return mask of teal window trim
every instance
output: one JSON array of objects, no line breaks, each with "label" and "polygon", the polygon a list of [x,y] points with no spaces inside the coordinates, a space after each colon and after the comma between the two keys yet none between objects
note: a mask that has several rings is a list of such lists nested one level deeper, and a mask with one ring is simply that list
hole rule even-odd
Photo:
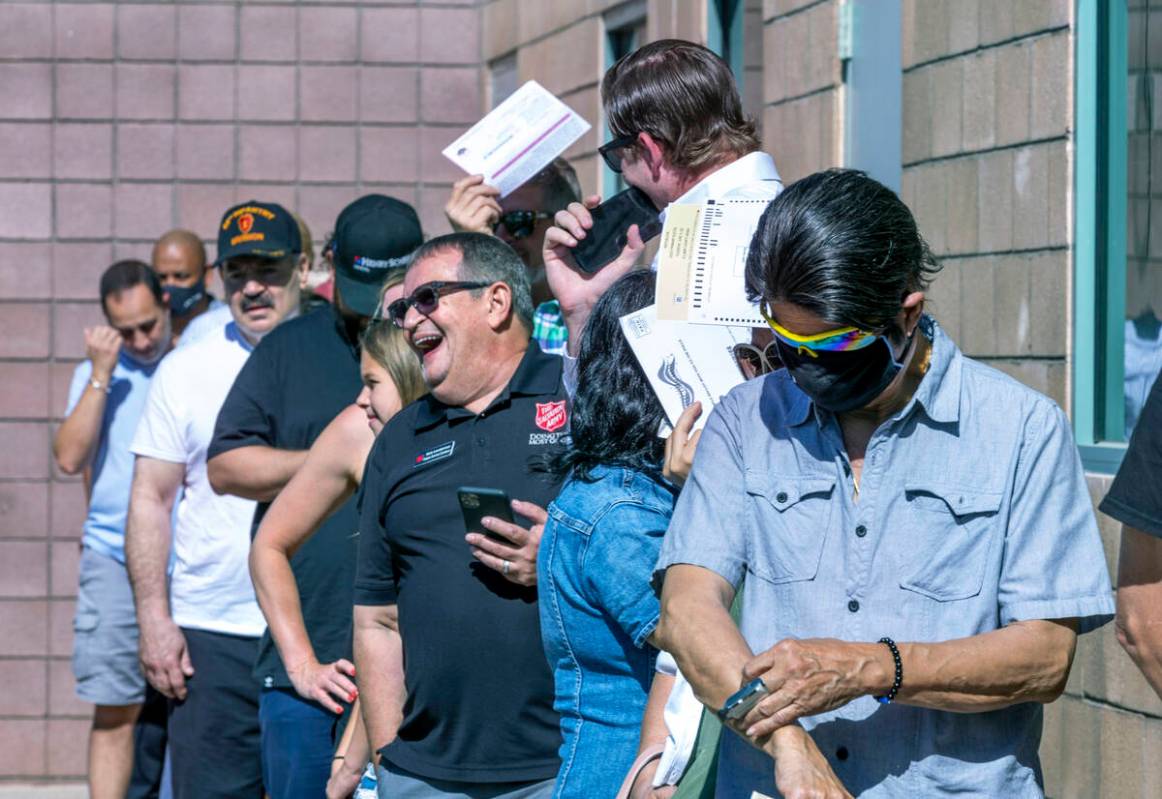
[{"label": "teal window trim", "polygon": [[[638,40],[637,27],[643,19],[637,18],[620,27],[606,28],[604,53],[605,71],[612,67],[621,57],[638,48],[643,43]],[[603,197],[609,197],[627,188],[624,178],[612,170],[602,161],[602,179]],[[602,129],[603,133],[602,143],[609,141],[613,136],[603,113]]]},{"label": "teal window trim", "polygon": [[1125,0],[1077,0],[1075,118],[1076,135],[1074,277],[1073,417],[1075,434],[1087,470],[1115,472],[1124,453],[1124,341],[1126,266],[1127,74],[1127,9]]},{"label": "teal window trim", "polygon": [[741,97],[745,76],[744,43],[744,29],[746,12],[744,0],[705,0],[707,11],[707,47],[725,60],[733,73]]}]

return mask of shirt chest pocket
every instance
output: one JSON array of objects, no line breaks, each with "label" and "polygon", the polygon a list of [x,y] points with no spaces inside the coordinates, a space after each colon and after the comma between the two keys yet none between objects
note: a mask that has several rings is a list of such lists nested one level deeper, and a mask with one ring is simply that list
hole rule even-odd
[{"label": "shirt chest pocket", "polygon": [[833,510],[834,478],[822,476],[775,476],[765,472],[746,471],[745,476],[745,489],[748,496],[748,520],[747,551],[748,569],[760,578],[775,584],[813,579],[817,574]]},{"label": "shirt chest pocket", "polygon": [[945,602],[970,598],[980,594],[989,560],[990,547],[995,536],[1003,494],[999,491],[978,490],[927,482],[908,482],[905,487],[904,510],[907,520],[901,539],[903,548],[900,587],[938,601]]}]

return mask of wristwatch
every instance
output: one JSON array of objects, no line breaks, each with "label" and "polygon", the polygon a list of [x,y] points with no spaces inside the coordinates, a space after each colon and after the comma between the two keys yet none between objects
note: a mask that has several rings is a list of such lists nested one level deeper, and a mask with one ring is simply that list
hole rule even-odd
[{"label": "wristwatch", "polygon": [[102,391],[107,394],[109,394],[111,390],[110,386],[94,378],[90,378],[89,382],[89,386],[97,390]]},{"label": "wristwatch", "polygon": [[726,700],[722,708],[717,711],[718,717],[724,721],[735,721],[744,717],[768,692],[765,684],[761,678],[756,678],[750,682]]}]

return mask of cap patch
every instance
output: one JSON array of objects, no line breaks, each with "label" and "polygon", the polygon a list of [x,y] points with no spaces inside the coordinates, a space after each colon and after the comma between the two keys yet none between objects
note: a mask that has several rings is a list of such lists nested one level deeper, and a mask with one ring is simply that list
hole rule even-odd
[{"label": "cap patch", "polygon": [[364,256],[355,256],[352,263],[353,267],[356,271],[367,273],[376,270],[395,268],[407,265],[410,256],[402,256],[394,258],[384,259],[375,259]]}]

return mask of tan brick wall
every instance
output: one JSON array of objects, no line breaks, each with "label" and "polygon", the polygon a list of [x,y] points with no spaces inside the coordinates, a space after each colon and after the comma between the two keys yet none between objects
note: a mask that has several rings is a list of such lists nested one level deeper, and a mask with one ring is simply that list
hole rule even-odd
[{"label": "tan brick wall", "polygon": [[841,158],[840,63],[837,57],[837,2],[833,0],[765,0],[763,7],[763,129],[765,150],[772,154],[782,177],[788,183],[816,171],[839,164]]}]

